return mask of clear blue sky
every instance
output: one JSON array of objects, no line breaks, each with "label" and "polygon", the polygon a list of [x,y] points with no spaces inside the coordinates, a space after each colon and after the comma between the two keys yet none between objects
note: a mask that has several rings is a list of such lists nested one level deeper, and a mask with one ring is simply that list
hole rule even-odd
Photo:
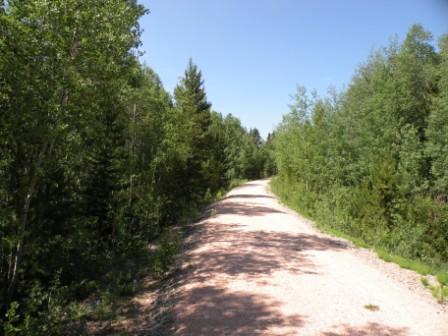
[{"label": "clear blue sky", "polygon": [[160,75],[166,89],[172,91],[191,57],[202,71],[209,100],[215,110],[224,114],[231,113],[241,119],[243,124],[249,128],[257,127],[263,136],[274,129],[288,109],[290,94],[294,93],[296,84],[304,85],[310,89],[316,88],[319,93],[325,93],[330,84],[339,88],[348,83],[358,65],[366,60],[371,50],[388,44],[391,36],[395,34],[402,40],[412,23],[420,23],[436,37],[448,32],[448,0],[242,0],[140,0],[152,12],[141,20],[141,26],[144,30],[142,38],[144,55],[141,59]]}]

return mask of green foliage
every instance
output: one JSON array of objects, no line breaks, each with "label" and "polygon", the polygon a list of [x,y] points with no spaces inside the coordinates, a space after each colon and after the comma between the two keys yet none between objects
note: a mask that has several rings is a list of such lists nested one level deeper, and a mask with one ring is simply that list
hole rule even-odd
[{"label": "green foliage", "polygon": [[431,291],[433,295],[438,301],[438,302],[442,304],[446,302],[448,299],[448,292],[447,287],[442,285],[438,285],[432,286],[430,284],[429,288]]},{"label": "green foliage", "polygon": [[[168,234],[168,227],[189,220],[202,206],[227,190],[234,180],[263,177],[271,159],[257,130],[247,130],[231,115],[225,117],[213,111],[208,101],[200,69],[191,61],[172,98],[154,71],[138,62],[140,38],[139,18],[148,12],[134,0],[77,1],[73,0],[8,1],[8,6],[0,6],[0,244],[0,315],[6,333],[49,335],[61,333],[67,320],[84,315],[74,305],[95,292],[108,293],[102,302],[105,313],[114,297],[133,293],[137,265],[129,265],[129,260],[140,259],[142,254],[150,254],[149,270],[162,276],[173,261],[179,239]],[[160,247],[153,256],[146,247],[159,239]]]},{"label": "green foliage", "polygon": [[273,189],[285,202],[313,219],[323,228],[376,248],[384,258],[424,274],[445,267],[448,263],[448,199],[447,156],[448,140],[447,80],[447,38],[442,36],[438,52],[431,43],[431,34],[416,24],[410,30],[403,43],[393,42],[389,47],[373,53],[367,62],[359,68],[345,92],[338,94],[331,90],[326,98],[308,94],[304,88],[298,87],[291,109],[275,132],[273,151],[278,175],[272,182]]},{"label": "green foliage", "polygon": [[167,231],[162,234],[158,240],[158,247],[154,256],[153,259],[152,265],[154,273],[161,277],[167,272],[172,264],[180,246],[180,237],[172,231]]},{"label": "green foliage", "polygon": [[10,304],[10,306],[5,316],[5,320],[0,320],[3,324],[4,332],[5,336],[18,335],[21,330],[21,329],[15,326],[20,320],[20,317],[17,312],[19,305],[16,301],[15,301]]},{"label": "green foliage", "polygon": [[423,285],[423,286],[428,287],[429,285],[429,281],[428,283],[427,277],[426,279],[423,275],[420,279],[420,280]]},{"label": "green foliage", "polygon": [[384,250],[378,249],[377,253],[380,258],[388,262],[392,262],[397,264],[401,267],[407,269],[413,270],[422,275],[427,275],[432,273],[435,271],[427,265],[417,261],[408,259],[400,256],[390,254]]},{"label": "green foliage", "polygon": [[448,286],[448,272],[441,272],[437,274],[437,279],[439,282],[440,283],[445,286]]}]

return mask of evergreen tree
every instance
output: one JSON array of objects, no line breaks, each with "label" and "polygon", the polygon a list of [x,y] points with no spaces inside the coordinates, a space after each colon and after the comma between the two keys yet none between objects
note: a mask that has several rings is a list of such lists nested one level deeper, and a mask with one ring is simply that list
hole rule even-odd
[{"label": "evergreen tree", "polygon": [[186,182],[184,185],[190,186],[191,190],[185,190],[185,196],[190,195],[197,201],[203,197],[206,190],[206,183],[208,163],[210,155],[210,139],[209,128],[211,124],[211,105],[207,100],[201,72],[194,63],[190,59],[183,78],[174,90],[175,106],[181,115],[183,121],[182,130],[185,140],[189,147],[189,156],[187,164],[187,170],[185,173]]},{"label": "evergreen tree", "polygon": [[440,38],[440,63],[438,66],[438,74],[439,78],[438,85],[438,95],[433,98],[433,104],[431,108],[426,135],[428,139],[426,151],[431,161],[431,177],[432,191],[435,197],[440,200],[448,201],[448,35],[445,35]]}]

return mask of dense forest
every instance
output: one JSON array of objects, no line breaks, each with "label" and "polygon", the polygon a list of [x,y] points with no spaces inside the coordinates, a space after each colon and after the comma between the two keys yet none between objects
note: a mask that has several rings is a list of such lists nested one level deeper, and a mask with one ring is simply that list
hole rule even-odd
[{"label": "dense forest", "polygon": [[69,322],[84,316],[78,304],[93,296],[119,294],[132,292],[141,267],[155,276],[164,273],[171,262],[178,239],[172,229],[195,219],[202,208],[242,181],[275,175],[270,186],[284,202],[315,220],[323,228],[389,254],[420,262],[432,272],[448,270],[448,35],[442,36],[436,45],[431,34],[419,25],[412,25],[404,41],[393,40],[386,48],[375,51],[357,71],[345,91],[330,90],[324,98],[298,85],[290,111],[272,134],[264,142],[257,129],[246,129],[236,117],[215,112],[207,97],[202,73],[191,58],[173,93],[165,90],[159,77],[149,66],[141,63],[139,19],[149,11],[135,0],[0,0],[0,313],[1,335],[61,335]]},{"label": "dense forest", "polygon": [[[77,1],[71,0],[0,1],[0,293],[1,319],[6,335],[51,335],[60,333],[64,321],[70,318],[71,303],[85,298],[98,289],[99,283],[114,269],[121,270],[109,279],[125,287],[135,279],[132,266],[143,252],[148,253],[147,244],[160,238],[169,227],[192,218],[201,207],[240,180],[261,178],[272,168],[257,129],[246,130],[237,118],[216,113],[207,99],[201,72],[191,59],[173,94],[167,93],[155,71],[139,62],[140,28],[137,20],[148,11],[134,0]],[[164,268],[165,259],[149,259],[154,271]],[[170,238],[166,238],[165,247],[170,249]]]},{"label": "dense forest", "polygon": [[441,36],[437,48],[432,41],[432,35],[419,25],[413,25],[403,42],[393,41],[388,47],[374,52],[358,70],[344,92],[329,91],[327,98],[308,93],[304,87],[298,87],[290,113],[285,116],[275,133],[274,150],[278,173],[272,184],[274,189],[286,203],[314,219],[323,227],[331,231],[350,236],[361,244],[375,247],[379,251],[421,262],[436,270],[446,269],[448,262],[448,36]]}]

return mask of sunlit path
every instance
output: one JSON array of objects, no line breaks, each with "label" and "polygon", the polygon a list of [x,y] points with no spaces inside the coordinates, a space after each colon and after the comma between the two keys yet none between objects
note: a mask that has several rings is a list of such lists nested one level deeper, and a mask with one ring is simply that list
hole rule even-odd
[{"label": "sunlit path", "polygon": [[274,196],[267,192],[267,179],[249,183],[234,190],[209,211],[208,217],[195,225],[194,233],[189,240],[183,264],[183,270],[176,298],[174,327],[176,335],[206,336],[213,335],[431,335],[446,335],[448,330],[448,316],[433,300],[429,293],[410,291],[403,283],[393,280],[379,268],[369,263],[345,242],[316,232],[306,221],[279,204]]}]

